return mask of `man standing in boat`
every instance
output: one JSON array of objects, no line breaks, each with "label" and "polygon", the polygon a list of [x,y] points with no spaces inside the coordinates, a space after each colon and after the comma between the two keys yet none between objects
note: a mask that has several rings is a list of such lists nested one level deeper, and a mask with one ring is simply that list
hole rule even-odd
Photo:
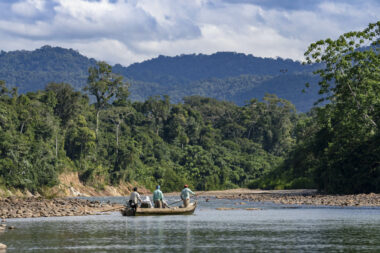
[{"label": "man standing in boat", "polygon": [[133,191],[130,195],[129,202],[130,207],[134,209],[135,211],[138,206],[138,200],[141,204],[142,202],[142,200],[139,193],[137,191],[137,187],[135,187],[134,186]]},{"label": "man standing in boat", "polygon": [[181,196],[180,194],[182,201],[183,199],[183,205],[185,208],[189,206],[190,202],[190,194],[193,195],[194,195],[196,194],[189,189],[187,183],[186,185],[185,183],[184,188],[181,192]]},{"label": "man standing in boat", "polygon": [[157,184],[156,189],[153,194],[153,200],[155,209],[156,208],[162,208],[163,206],[163,194],[161,190],[160,191],[160,186],[158,185]]}]

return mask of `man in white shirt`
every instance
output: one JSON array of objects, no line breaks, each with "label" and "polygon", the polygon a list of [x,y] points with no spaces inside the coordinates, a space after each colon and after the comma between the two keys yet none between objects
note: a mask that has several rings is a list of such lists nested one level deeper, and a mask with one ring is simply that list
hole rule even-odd
[{"label": "man in white shirt", "polygon": [[142,203],[142,200],[139,193],[137,191],[137,187],[134,187],[133,192],[131,192],[129,200],[129,204],[131,208],[136,209],[138,206],[138,202]]}]

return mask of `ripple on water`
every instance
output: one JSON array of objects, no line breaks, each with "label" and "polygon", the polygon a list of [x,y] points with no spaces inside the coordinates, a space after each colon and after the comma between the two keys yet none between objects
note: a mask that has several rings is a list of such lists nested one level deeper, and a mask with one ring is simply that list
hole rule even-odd
[{"label": "ripple on water", "polygon": [[[223,252],[236,251],[241,252],[264,251],[376,251],[380,251],[380,208],[342,208],[310,207],[284,208],[278,205],[245,201],[246,205],[238,206],[234,204],[238,201],[213,199],[206,202],[201,199],[194,215],[186,216],[134,217],[123,217],[117,212],[111,213],[111,215],[49,218],[9,219],[6,224],[15,226],[16,230],[9,230],[0,235],[0,240],[8,246],[7,252],[115,252],[136,251],[155,252],[159,251],[174,252]],[[99,200],[125,203],[125,198],[103,198]],[[215,209],[219,207],[235,207],[240,209],[220,211]],[[249,211],[244,208],[260,208],[261,210]],[[167,201],[176,201],[175,196]]]}]

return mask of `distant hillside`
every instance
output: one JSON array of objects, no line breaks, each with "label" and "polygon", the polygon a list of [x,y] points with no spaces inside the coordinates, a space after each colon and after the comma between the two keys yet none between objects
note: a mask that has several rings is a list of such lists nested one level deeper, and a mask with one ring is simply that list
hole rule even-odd
[{"label": "distant hillside", "polygon": [[273,93],[282,98],[289,100],[296,106],[297,110],[305,112],[311,109],[314,103],[319,98],[317,86],[313,86],[304,93],[305,83],[318,83],[316,78],[311,72],[317,66],[306,66],[296,61],[288,60],[256,57],[239,53],[225,52],[221,52],[210,55],[196,54],[171,57],[162,56],[140,63],[133,64],[126,68],[119,65],[114,66],[115,72],[132,79],[131,98],[137,100],[143,100],[152,95],[158,94],[162,95],[168,94],[173,102],[180,102],[184,96],[197,95],[231,101],[239,105],[243,105],[252,98],[262,99],[266,93]]},{"label": "distant hillside", "polygon": [[[314,66],[304,66],[300,62],[278,58],[277,59],[256,57],[239,53],[227,52],[221,52],[210,55],[196,54],[172,57],[162,56],[140,63],[136,63],[126,67],[118,64],[113,67],[113,71],[126,77],[131,84],[131,100],[144,100],[150,96],[168,94],[173,102],[180,102],[184,96],[198,95],[231,101],[239,105],[243,104],[253,98],[261,99],[265,93],[274,93],[278,96],[289,100],[295,105],[299,111],[308,111],[318,98],[317,91],[311,88],[306,94],[300,93],[306,82],[316,82],[315,78],[310,74]],[[86,83],[89,67],[95,65],[96,61],[88,58],[71,49],[65,49],[57,47],[46,46],[33,51],[0,52],[0,80],[5,80],[8,85],[19,87],[19,92],[25,92],[43,89],[48,82],[64,82],[72,84],[79,91]]]},{"label": "distant hillside", "polygon": [[[244,105],[245,103],[253,98],[262,99],[266,93],[276,94],[279,97],[291,101],[296,107],[298,111],[307,112],[318,98],[318,87],[315,85],[308,89],[305,89],[305,82],[317,83],[317,79],[314,75],[310,73],[288,74],[284,73],[279,75],[262,77],[260,76],[243,76],[232,78],[228,78],[220,80],[212,80],[210,83],[210,87],[215,91],[211,92],[204,92],[203,97],[207,93],[215,94],[215,98],[223,100],[228,100],[233,101],[238,105]],[[206,86],[207,82],[201,81],[191,87],[191,92],[196,93],[200,93]],[[216,82],[219,85],[211,85]]]},{"label": "distant hillside", "polygon": [[79,88],[84,86],[87,80],[88,72],[88,68],[96,64],[95,59],[90,59],[80,54],[76,51],[72,49],[67,49],[56,47],[44,46],[33,51],[24,51],[26,50],[7,52],[1,51],[0,56],[0,80],[5,80],[8,85],[19,87],[19,91],[22,92],[34,91],[42,89],[50,82],[64,82],[72,84],[74,87]]},{"label": "distant hillside", "polygon": [[251,55],[246,55],[241,53],[227,52],[219,52],[211,55],[197,54],[175,56],[175,57],[162,56],[139,63],[132,64],[127,69],[119,65],[114,66],[116,71],[135,80],[151,82],[161,82],[162,77],[170,77],[184,81],[193,81],[211,78],[219,78],[234,77],[247,74],[256,75],[277,75],[282,71],[292,73],[309,71],[311,66],[304,66],[299,62],[288,59],[276,58],[278,59],[255,57]]}]

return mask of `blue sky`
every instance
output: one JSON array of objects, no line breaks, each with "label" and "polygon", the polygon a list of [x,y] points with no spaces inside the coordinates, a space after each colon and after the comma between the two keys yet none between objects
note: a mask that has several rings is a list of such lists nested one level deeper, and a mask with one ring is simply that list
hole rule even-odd
[{"label": "blue sky", "polygon": [[245,53],[263,57],[278,57],[302,60],[303,54],[309,44],[320,39],[335,38],[345,32],[364,29],[369,23],[380,20],[380,0],[338,0],[334,1],[322,0],[49,0],[0,0],[0,50],[8,51],[21,49],[32,50],[48,44],[49,45],[75,49],[85,55],[100,60],[105,60],[112,64],[119,63],[126,65],[155,57],[159,55],[168,55],[172,56],[181,54],[202,53],[209,54],[219,51],[231,51]]}]

